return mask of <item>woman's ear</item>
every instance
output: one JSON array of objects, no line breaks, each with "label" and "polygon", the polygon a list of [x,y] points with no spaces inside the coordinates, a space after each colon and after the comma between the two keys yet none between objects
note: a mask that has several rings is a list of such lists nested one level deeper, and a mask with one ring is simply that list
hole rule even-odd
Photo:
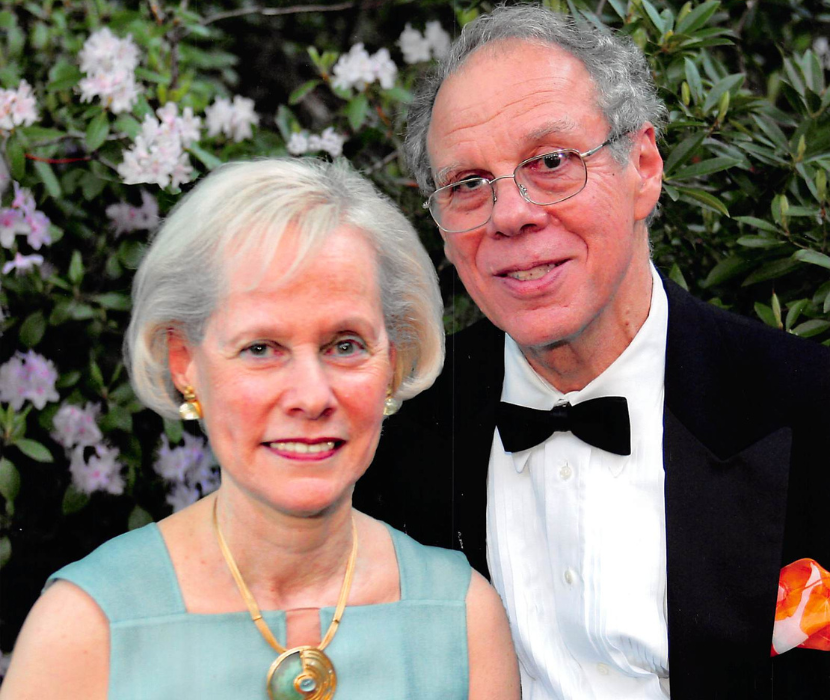
[{"label": "woman's ear", "polygon": [[182,332],[176,329],[167,329],[168,362],[171,376],[174,384],[181,393],[186,386],[196,388],[194,359],[192,347]]}]

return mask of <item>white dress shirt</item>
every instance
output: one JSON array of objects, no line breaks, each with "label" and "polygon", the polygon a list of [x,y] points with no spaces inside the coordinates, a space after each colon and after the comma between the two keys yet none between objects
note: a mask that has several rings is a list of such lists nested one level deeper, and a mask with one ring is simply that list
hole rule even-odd
[{"label": "white dress shirt", "polygon": [[488,473],[487,554],[492,579],[506,606],[520,662],[523,700],[632,700],[663,699],[669,696],[666,608],[666,546],[662,441],[665,358],[668,306],[663,284],[652,266],[653,288],[649,316],[628,347],[607,370],[581,390],[563,395],[535,373],[512,338],[505,339],[505,376],[501,400],[546,411],[562,401],[574,404],[604,396],[626,396],[631,426],[631,456],[619,456],[588,445],[569,432],[557,432],[539,446],[513,454],[505,453],[497,428],[494,434]]}]

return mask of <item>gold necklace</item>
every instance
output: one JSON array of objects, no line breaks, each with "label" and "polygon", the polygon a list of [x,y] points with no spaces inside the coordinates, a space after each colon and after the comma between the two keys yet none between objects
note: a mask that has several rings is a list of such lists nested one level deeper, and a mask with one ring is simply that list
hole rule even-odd
[{"label": "gold necklace", "polygon": [[248,609],[252,620],[265,640],[279,655],[269,668],[266,683],[268,695],[271,700],[331,700],[336,688],[336,675],[332,662],[323,652],[336,633],[345,608],[355,569],[358,547],[357,533],[354,518],[351,519],[353,541],[344,579],[331,623],[320,644],[316,647],[308,645],[287,649],[279,644],[263,619],[261,612],[252,594],[245,583],[220,529],[217,516],[217,499],[214,499],[213,522],[220,549]]}]

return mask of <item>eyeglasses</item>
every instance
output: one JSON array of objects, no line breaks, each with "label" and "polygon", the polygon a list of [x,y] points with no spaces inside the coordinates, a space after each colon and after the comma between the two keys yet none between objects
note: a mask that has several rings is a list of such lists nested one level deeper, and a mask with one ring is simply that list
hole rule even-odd
[{"label": "eyeglasses", "polygon": [[558,203],[573,197],[583,190],[587,182],[587,168],[585,160],[606,146],[616,141],[626,134],[620,134],[610,138],[595,148],[582,152],[572,149],[559,149],[521,161],[512,174],[489,179],[482,177],[470,177],[437,189],[423,204],[440,228],[447,233],[463,233],[483,226],[490,221],[497,195],[494,183],[504,179],[513,179],[523,199],[536,205],[547,206]]}]

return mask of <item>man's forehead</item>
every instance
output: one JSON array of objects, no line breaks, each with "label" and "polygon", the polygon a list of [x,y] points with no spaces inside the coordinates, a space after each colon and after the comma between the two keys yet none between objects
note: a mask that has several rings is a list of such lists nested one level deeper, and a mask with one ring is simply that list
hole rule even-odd
[{"label": "man's forehead", "polygon": [[[521,124],[517,124],[515,141],[519,148],[530,147],[544,141],[553,141],[559,138],[564,140],[573,135],[579,133],[579,126],[576,121],[567,117],[553,118],[541,124],[535,125],[531,128],[523,129]],[[436,182],[441,182],[448,175],[455,170],[464,167],[469,167],[469,163],[453,162],[443,166],[435,175]],[[558,145],[551,142],[551,146]]]}]

